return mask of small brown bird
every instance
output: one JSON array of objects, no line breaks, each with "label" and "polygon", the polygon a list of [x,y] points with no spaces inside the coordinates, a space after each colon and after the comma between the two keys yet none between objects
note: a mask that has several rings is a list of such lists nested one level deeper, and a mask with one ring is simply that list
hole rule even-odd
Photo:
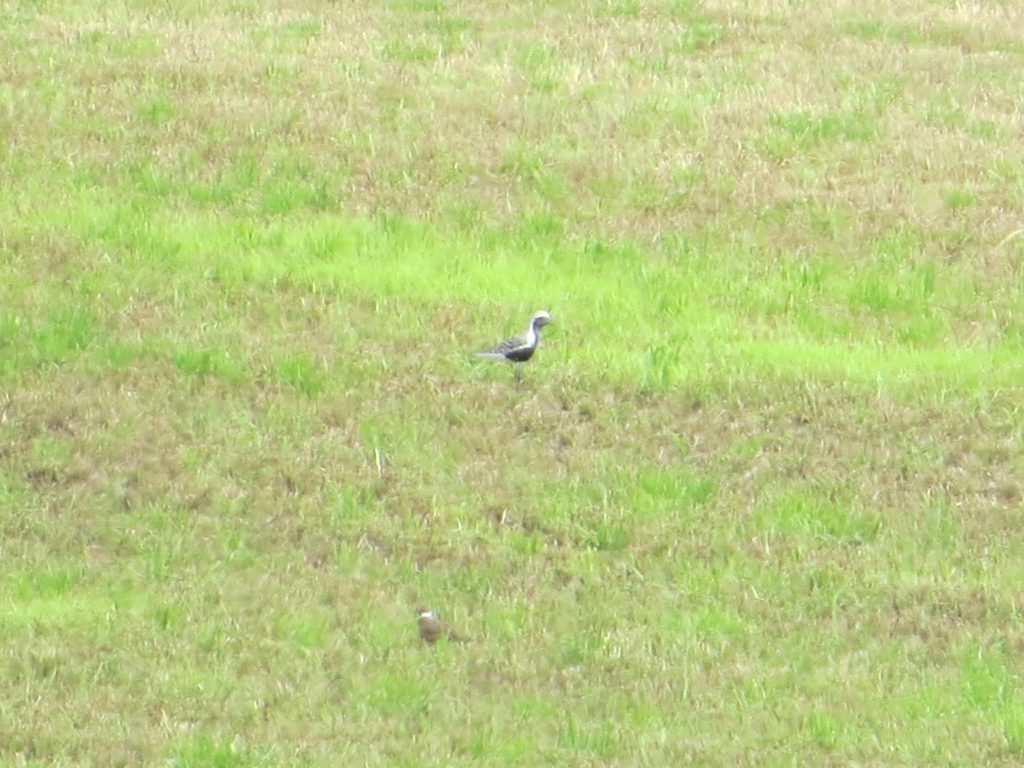
[{"label": "small brown bird", "polygon": [[417,608],[420,639],[429,645],[434,645],[440,637],[445,636],[450,642],[464,642],[464,638],[460,636],[439,619],[434,612],[422,607]]}]

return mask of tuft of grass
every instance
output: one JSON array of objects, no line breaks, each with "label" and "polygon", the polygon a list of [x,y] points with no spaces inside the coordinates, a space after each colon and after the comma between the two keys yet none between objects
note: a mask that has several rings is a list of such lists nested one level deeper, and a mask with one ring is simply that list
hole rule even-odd
[{"label": "tuft of grass", "polygon": [[370,687],[365,693],[365,705],[385,716],[407,718],[415,720],[423,720],[428,714],[430,703],[434,697],[431,688],[422,681],[406,677],[385,674],[372,681]]},{"label": "tuft of grass", "polygon": [[313,397],[321,393],[327,385],[326,372],[323,365],[311,360],[307,355],[297,354],[276,361],[273,370],[274,374],[278,380],[306,396]]},{"label": "tuft of grass", "polygon": [[871,142],[878,130],[872,116],[862,112],[835,113],[819,116],[801,112],[770,115],[768,123],[769,131],[762,141],[763,152],[774,159],[784,159],[810,150],[818,144],[842,141]]},{"label": "tuft of grass", "polygon": [[834,541],[845,544],[861,545],[873,541],[880,530],[881,522],[877,516],[868,511],[860,510],[815,491],[815,489],[798,487],[785,492],[761,510],[758,519],[761,530],[784,536]]},{"label": "tuft of grass", "polygon": [[32,361],[37,365],[47,366],[60,364],[69,361],[93,341],[95,334],[95,321],[89,312],[70,306],[58,306],[49,311],[45,320],[30,333],[29,340]]},{"label": "tuft of grass", "polygon": [[626,528],[616,525],[599,524],[589,538],[590,544],[593,548],[602,551],[621,551],[627,549],[630,543],[630,533]]},{"label": "tuft of grass", "polygon": [[232,384],[239,384],[246,375],[246,370],[241,363],[235,360],[228,354],[217,350],[182,347],[173,353],[173,360],[175,365],[182,373],[200,378],[211,376],[219,377]]},{"label": "tuft of grass", "polygon": [[168,760],[168,764],[177,768],[242,768],[247,766],[272,765],[242,747],[235,741],[224,741],[206,733],[200,732],[188,742],[176,750]]}]

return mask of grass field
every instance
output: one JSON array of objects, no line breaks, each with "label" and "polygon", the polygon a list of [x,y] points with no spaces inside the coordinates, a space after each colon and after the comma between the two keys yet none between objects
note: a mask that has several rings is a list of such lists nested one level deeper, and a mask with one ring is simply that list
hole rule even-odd
[{"label": "grass field", "polygon": [[[1024,413],[1024,36],[1024,10],[1016,2],[732,0],[207,2],[13,0],[0,7],[0,766],[1019,765],[1024,758]],[[517,387],[509,369],[471,354],[523,328],[541,307],[556,319]],[[414,607],[431,606],[471,640],[428,647],[418,641]]]}]

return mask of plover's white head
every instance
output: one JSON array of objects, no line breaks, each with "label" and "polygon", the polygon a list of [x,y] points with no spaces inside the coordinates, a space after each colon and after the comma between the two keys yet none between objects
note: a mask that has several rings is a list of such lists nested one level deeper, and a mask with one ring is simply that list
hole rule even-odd
[{"label": "plover's white head", "polygon": [[532,319],[532,323],[534,327],[539,329],[552,323],[553,321],[550,314],[547,311],[541,310],[534,315]]}]

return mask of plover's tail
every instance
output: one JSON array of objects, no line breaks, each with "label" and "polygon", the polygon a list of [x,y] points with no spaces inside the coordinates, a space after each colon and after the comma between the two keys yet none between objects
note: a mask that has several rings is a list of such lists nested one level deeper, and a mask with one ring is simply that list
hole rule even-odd
[{"label": "plover's tail", "polygon": [[495,350],[489,350],[487,351],[481,351],[475,353],[478,357],[489,360],[500,361],[504,361],[508,360],[507,356],[505,353]]}]

